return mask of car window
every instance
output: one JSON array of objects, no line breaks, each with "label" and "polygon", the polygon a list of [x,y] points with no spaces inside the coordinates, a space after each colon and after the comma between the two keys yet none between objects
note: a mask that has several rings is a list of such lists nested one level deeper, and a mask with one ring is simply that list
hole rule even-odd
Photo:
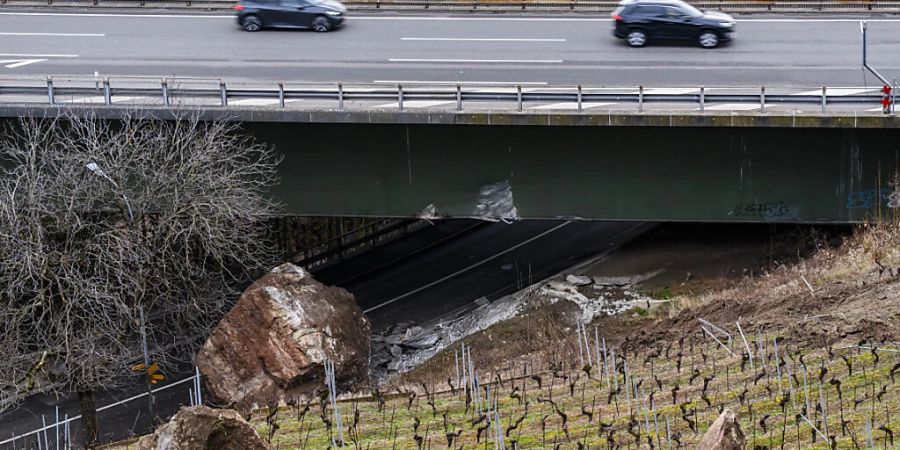
[{"label": "car window", "polygon": [[309,6],[308,2],[304,0],[280,0],[280,4],[281,6],[290,7],[302,7]]},{"label": "car window", "polygon": [[674,7],[666,7],[662,9],[664,9],[664,13],[667,18],[674,19],[682,19],[688,16],[684,11]]},{"label": "car window", "polygon": [[703,12],[689,4],[685,3],[679,5],[679,9],[683,11],[686,14],[691,17],[699,17],[703,16]]},{"label": "car window", "polygon": [[643,5],[636,7],[634,13],[638,15],[652,17],[661,17],[664,13],[663,8],[659,6],[647,5]]}]

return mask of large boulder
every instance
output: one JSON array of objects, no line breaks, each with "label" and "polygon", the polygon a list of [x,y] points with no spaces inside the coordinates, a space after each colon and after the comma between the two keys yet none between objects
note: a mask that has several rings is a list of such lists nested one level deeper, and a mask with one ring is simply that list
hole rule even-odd
[{"label": "large boulder", "polygon": [[715,422],[711,425],[698,446],[698,450],[743,450],[745,447],[745,437],[737,421],[735,413],[726,407]]},{"label": "large boulder", "polygon": [[350,293],[340,288],[326,286],[314,280],[308,272],[292,264],[284,264],[274,269],[244,291],[237,303],[213,331],[197,355],[197,365],[204,377],[207,388],[216,399],[241,410],[291,398],[300,393],[307,393],[322,385],[325,360],[334,362],[337,383],[347,385],[367,380],[368,374],[370,324]]},{"label": "large boulder", "polygon": [[137,450],[204,450],[208,449],[229,450],[269,450],[273,448],[260,437],[256,431],[235,410],[219,410],[201,406],[182,408],[170,421],[156,429],[155,433],[143,437],[138,441]]}]

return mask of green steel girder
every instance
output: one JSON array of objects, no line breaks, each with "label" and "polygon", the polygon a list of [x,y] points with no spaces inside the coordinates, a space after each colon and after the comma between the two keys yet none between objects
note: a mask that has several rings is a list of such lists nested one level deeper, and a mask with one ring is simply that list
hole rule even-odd
[{"label": "green steel girder", "polygon": [[629,127],[553,126],[503,126],[398,124],[246,123],[244,128],[261,141],[274,145],[286,157],[281,167],[282,180],[274,194],[285,203],[288,215],[415,216],[431,204],[438,215],[475,218],[485,214],[478,206],[482,189],[489,186],[507,188],[520,218],[547,218],[570,217],[601,220],[802,222],[856,222],[890,215],[900,202],[894,183],[900,154],[900,129],[649,126]]}]

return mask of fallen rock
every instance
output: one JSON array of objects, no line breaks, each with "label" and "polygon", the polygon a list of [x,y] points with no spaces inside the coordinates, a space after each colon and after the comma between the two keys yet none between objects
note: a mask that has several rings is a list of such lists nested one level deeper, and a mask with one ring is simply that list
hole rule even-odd
[{"label": "fallen rock", "polygon": [[698,446],[698,450],[743,450],[745,447],[745,437],[736,419],[736,414],[727,407],[709,428]]},{"label": "fallen rock", "polygon": [[236,411],[215,409],[203,406],[184,407],[166,423],[156,429],[153,434],[142,437],[137,444],[137,450],[203,450],[215,448],[221,450],[269,450],[273,447],[263,440],[258,434]]},{"label": "fallen rock", "polygon": [[272,270],[244,291],[237,303],[213,331],[197,355],[197,364],[213,397],[222,402],[242,410],[274,400],[284,400],[300,393],[308,393],[322,385],[325,360],[334,362],[338,384],[347,385],[368,379],[370,324],[352,296],[345,289],[324,286],[301,268],[287,263]]},{"label": "fallen rock", "polygon": [[566,278],[566,282],[567,282],[576,286],[582,286],[587,285],[593,283],[593,279],[589,277],[570,274]]}]

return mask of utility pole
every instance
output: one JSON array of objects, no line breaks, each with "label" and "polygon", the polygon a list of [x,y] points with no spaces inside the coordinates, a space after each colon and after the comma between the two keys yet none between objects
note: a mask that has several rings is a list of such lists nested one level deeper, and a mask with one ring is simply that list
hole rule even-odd
[{"label": "utility pole", "polygon": [[148,376],[146,383],[149,400],[148,407],[152,425],[156,425],[155,402],[155,398],[152,389],[152,383],[153,372],[149,356],[143,307],[140,305],[138,306],[140,318],[140,331],[142,342],[142,346],[144,361],[144,366]]},{"label": "utility pole", "polygon": [[875,69],[868,64],[867,59],[867,25],[866,21],[860,21],[860,26],[862,38],[862,66],[883,83],[882,91],[882,105],[884,114],[895,115],[895,109],[896,81],[892,83]]}]

